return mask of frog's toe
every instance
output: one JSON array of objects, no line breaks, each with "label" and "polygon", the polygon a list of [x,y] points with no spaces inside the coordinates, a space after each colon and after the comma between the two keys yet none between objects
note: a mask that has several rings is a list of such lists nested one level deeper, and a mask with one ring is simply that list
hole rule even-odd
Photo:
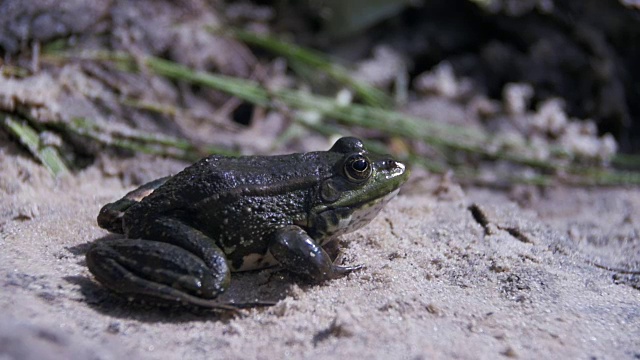
[{"label": "frog's toe", "polygon": [[332,271],[335,277],[338,277],[346,275],[354,271],[360,270],[364,268],[365,266],[361,264],[357,265],[345,266],[334,265],[332,269],[334,271]]}]

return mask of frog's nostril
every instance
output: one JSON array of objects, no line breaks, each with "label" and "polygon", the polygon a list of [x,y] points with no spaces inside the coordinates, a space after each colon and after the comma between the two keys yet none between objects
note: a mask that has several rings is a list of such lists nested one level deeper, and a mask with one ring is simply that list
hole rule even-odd
[{"label": "frog's nostril", "polygon": [[390,172],[394,176],[399,176],[405,174],[407,170],[405,165],[403,163],[393,160],[389,160],[388,164],[390,164],[388,168]]},{"label": "frog's nostril", "polygon": [[388,163],[390,168],[397,169],[404,172],[405,166],[403,163],[393,160],[389,160]]}]

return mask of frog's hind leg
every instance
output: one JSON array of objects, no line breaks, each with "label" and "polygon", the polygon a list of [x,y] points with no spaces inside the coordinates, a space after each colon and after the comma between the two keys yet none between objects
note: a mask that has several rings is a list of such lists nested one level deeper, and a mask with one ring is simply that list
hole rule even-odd
[{"label": "frog's hind leg", "polygon": [[210,269],[196,256],[170,244],[145,240],[119,239],[96,244],[87,255],[87,265],[98,281],[106,287],[124,295],[131,300],[139,300],[157,305],[174,305],[183,304],[196,306],[202,308],[236,311],[237,307],[232,305],[221,303],[206,297],[206,280],[202,281],[202,275],[209,273]]},{"label": "frog's hind leg", "polygon": [[171,176],[167,176],[147,183],[128,193],[123,198],[112,203],[106,204],[100,211],[97,220],[99,226],[111,232],[122,234],[124,234],[121,219],[127,209],[139,202],[158,188],[171,178]]},{"label": "frog's hind leg", "polygon": [[214,241],[199,231],[175,219],[169,218],[159,218],[131,234],[133,238],[141,237],[145,239],[122,239],[96,242],[86,255],[89,269],[99,281],[109,288],[133,298],[151,299],[215,308],[224,308],[224,304],[219,304],[211,300],[223,292],[229,286],[230,272],[224,253],[215,245]]}]

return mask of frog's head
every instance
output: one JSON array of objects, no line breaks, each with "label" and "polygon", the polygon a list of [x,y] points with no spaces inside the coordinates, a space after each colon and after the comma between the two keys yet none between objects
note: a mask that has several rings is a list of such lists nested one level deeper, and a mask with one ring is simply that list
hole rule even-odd
[{"label": "frog's head", "polygon": [[310,231],[316,239],[327,240],[335,236],[353,231],[369,223],[386,203],[398,193],[400,186],[409,178],[409,170],[401,163],[388,156],[382,156],[370,154],[359,139],[351,137],[343,137],[337,141],[329,151],[332,159],[336,159],[329,175],[320,182],[316,199],[308,221]]}]

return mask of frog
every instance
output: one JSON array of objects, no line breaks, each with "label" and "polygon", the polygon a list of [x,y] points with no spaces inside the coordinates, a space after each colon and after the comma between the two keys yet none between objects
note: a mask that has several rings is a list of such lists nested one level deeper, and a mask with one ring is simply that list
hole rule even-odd
[{"label": "frog", "polygon": [[86,263],[89,271],[103,286],[132,300],[136,299],[158,304],[178,304],[225,310],[235,309],[237,304],[220,302],[216,299],[229,287],[231,272],[255,270],[278,266],[316,282],[338,278],[360,269],[363,265],[341,265],[332,259],[325,249],[326,245],[341,235],[352,232],[368,224],[408,179],[410,172],[404,164],[390,156],[370,153],[359,138],[342,136],[329,150],[268,156],[234,156],[209,155],[174,175],[154,180],[128,193],[121,199],[103,206],[97,218],[99,227],[121,236],[94,242],[86,254]]}]

